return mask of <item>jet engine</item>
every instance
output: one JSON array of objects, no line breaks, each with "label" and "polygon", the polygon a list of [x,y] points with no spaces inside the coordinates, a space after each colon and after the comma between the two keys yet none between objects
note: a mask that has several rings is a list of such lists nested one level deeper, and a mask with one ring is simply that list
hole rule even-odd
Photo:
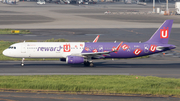
[{"label": "jet engine", "polygon": [[60,58],[60,61],[66,62],[66,58]]},{"label": "jet engine", "polygon": [[76,56],[67,56],[66,61],[66,63],[71,64],[85,63],[84,62],[84,57]]}]

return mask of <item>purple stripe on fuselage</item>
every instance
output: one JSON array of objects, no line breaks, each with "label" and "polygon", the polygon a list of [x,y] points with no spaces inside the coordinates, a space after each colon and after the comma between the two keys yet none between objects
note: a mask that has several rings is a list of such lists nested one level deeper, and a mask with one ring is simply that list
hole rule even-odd
[{"label": "purple stripe on fuselage", "polygon": [[[110,53],[110,56],[104,56],[107,58],[130,58],[137,57],[141,56],[148,55],[155,53],[162,52],[163,50],[160,51],[156,49],[158,46],[165,47],[171,47],[169,46],[175,47],[174,45],[164,44],[159,44],[143,43],[123,43],[119,51],[118,52],[114,52]],[[97,43],[85,43],[85,47],[83,51],[82,52],[82,53],[86,53],[99,52],[112,51],[112,49],[117,47],[120,43],[120,42],[115,43],[109,42],[99,42]]]}]

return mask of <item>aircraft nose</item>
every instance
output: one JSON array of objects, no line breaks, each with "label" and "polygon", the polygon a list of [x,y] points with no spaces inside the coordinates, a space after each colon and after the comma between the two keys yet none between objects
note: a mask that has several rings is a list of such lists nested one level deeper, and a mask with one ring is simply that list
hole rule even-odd
[{"label": "aircraft nose", "polygon": [[8,56],[9,52],[6,50],[4,50],[3,53],[3,55]]}]

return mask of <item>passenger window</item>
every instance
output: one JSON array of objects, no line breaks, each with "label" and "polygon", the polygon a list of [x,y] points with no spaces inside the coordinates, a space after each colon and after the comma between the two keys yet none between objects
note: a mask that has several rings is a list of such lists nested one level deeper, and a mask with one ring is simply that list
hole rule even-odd
[{"label": "passenger window", "polygon": [[13,48],[16,49],[16,47]]}]

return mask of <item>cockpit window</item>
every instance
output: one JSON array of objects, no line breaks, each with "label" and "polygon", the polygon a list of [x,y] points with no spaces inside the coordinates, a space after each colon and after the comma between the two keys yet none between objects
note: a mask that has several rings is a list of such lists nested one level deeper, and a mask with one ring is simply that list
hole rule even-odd
[{"label": "cockpit window", "polygon": [[9,47],[9,49],[12,49],[14,47]]},{"label": "cockpit window", "polygon": [[16,47],[11,46],[7,49],[16,49]]}]

